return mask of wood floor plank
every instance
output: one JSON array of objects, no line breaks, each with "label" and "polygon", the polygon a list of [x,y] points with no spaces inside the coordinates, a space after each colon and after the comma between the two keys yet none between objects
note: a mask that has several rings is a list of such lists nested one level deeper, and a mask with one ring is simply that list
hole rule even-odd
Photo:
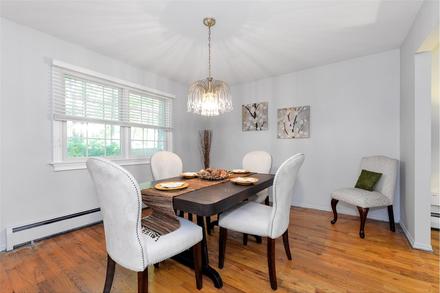
[{"label": "wood floor plank", "polygon": [[[432,239],[433,253],[425,252],[411,249],[402,231],[398,228],[396,233],[389,232],[388,223],[367,220],[365,240],[358,237],[359,221],[357,217],[341,215],[335,225],[330,225],[331,213],[303,208],[293,208],[291,212],[291,221],[289,229],[289,238],[293,260],[287,261],[281,238],[276,241],[275,255],[278,280],[278,292],[394,292],[398,293],[439,292],[439,231],[432,231]],[[95,225],[38,242],[34,245],[21,248],[9,253],[0,253],[0,293],[19,292],[101,292],[105,278],[106,256],[103,225]],[[242,246],[242,237],[240,233],[230,232],[228,236],[224,269],[220,270],[225,286],[219,290],[214,288],[210,280],[205,277],[202,292],[229,292],[233,293],[254,292],[272,292],[269,282],[266,258],[266,241],[258,245],[251,236],[247,246]],[[193,271],[172,260],[162,262],[159,269],[149,268],[150,292],[196,292],[194,276]],[[136,292],[136,274],[117,265],[112,292]],[[218,246],[218,227],[212,235],[207,237],[211,265],[217,268]]]}]

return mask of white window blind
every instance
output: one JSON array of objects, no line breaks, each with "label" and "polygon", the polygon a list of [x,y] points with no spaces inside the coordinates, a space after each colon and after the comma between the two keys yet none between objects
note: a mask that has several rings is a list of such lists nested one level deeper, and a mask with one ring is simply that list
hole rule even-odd
[{"label": "white window blind", "polygon": [[114,124],[122,126],[162,129],[167,131],[171,130],[172,123],[171,118],[171,110],[172,102],[171,98],[154,93],[138,89],[132,87],[98,78],[58,66],[54,65],[52,69],[53,112],[55,120],[64,121],[81,121],[97,123]]},{"label": "white window blind", "polygon": [[87,157],[107,157],[120,162],[126,162],[130,164],[137,162],[145,163],[145,159],[160,150],[172,150],[172,95],[138,85],[72,65],[54,60],[52,67],[52,104],[54,124],[54,164],[60,163],[65,165],[70,163],[85,162]]}]

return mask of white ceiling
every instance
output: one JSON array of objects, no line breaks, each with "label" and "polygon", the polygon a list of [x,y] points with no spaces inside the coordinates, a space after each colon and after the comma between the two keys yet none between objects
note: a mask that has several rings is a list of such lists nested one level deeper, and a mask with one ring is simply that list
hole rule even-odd
[{"label": "white ceiling", "polygon": [[297,1],[95,1],[39,1],[1,1],[0,13],[3,17],[86,47],[106,55],[119,59],[178,81],[187,83],[197,79],[205,78],[207,74],[207,30],[202,23],[204,16],[214,16],[218,21],[213,30],[213,77],[233,84],[281,74],[400,47],[421,5],[420,1],[413,0],[397,1],[368,0],[328,1],[305,0]]}]

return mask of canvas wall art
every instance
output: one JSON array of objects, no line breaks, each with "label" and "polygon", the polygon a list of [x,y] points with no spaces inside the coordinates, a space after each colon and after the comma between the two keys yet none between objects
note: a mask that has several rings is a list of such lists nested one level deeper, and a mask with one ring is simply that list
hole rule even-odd
[{"label": "canvas wall art", "polygon": [[293,107],[278,109],[278,138],[310,138],[310,106],[300,106],[298,107]]},{"label": "canvas wall art", "polygon": [[268,102],[263,102],[259,103],[255,103],[244,105],[242,105],[242,131],[262,131],[268,129]]}]

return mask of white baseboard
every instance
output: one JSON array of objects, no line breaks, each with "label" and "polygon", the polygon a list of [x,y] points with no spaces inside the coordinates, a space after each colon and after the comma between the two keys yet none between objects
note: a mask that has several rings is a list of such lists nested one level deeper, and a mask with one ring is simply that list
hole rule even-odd
[{"label": "white baseboard", "polygon": [[430,252],[434,251],[433,250],[431,245],[427,245],[422,243],[416,242],[415,241],[413,237],[409,232],[405,225],[402,223],[400,223],[400,225],[402,229],[412,248],[426,251]]}]

